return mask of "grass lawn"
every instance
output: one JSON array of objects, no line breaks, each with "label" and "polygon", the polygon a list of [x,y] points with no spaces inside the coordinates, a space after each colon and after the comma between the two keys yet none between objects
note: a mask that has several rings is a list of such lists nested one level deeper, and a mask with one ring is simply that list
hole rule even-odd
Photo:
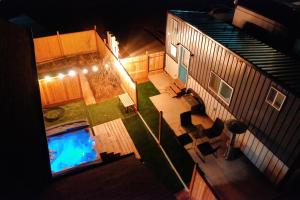
[{"label": "grass lawn", "polygon": [[106,122],[120,118],[126,118],[135,115],[134,112],[130,112],[126,113],[124,108],[120,102],[119,101],[118,97],[114,97],[114,98],[108,100],[97,104],[87,106],[88,114],[89,114],[90,122],[92,126],[98,125]]},{"label": "grass lawn", "polygon": [[[179,144],[174,133],[165,121],[163,121],[163,125],[161,143],[171,160],[177,170],[182,177],[185,183],[189,183],[191,179],[194,163],[194,162],[190,156],[184,148],[184,147]],[[138,85],[139,111],[153,132],[158,136],[158,121],[159,115],[158,111],[153,104],[149,98],[150,97],[159,94],[159,92],[151,82],[145,82],[147,83],[142,83]]]},{"label": "grass lawn", "polygon": [[87,118],[86,115],[84,104],[84,101],[80,101],[82,100],[74,102],[73,102],[60,106],[60,107],[64,108],[65,111],[63,117],[62,117],[57,120],[52,122],[48,122],[44,120],[45,124],[46,128],[47,127],[67,122],[76,120],[85,119]]},{"label": "grass lawn", "polygon": [[183,186],[182,186],[174,172],[172,170],[170,166],[159,147],[154,139],[148,131],[141,120],[138,115],[136,115],[129,118],[123,119],[123,122],[127,129],[144,162],[147,167],[151,169],[158,179],[171,191],[175,193],[181,190]]}]

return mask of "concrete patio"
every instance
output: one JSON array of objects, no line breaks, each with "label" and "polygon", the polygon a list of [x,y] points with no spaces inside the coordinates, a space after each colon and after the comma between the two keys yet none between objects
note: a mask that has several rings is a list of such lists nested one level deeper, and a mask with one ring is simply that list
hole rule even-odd
[{"label": "concrete patio", "polygon": [[[267,180],[247,159],[243,154],[237,159],[231,161],[225,160],[224,156],[227,146],[226,144],[227,136],[225,129],[222,136],[212,143],[213,146],[221,146],[217,153],[218,154],[217,158],[208,155],[205,159],[205,163],[201,161],[196,152],[196,149],[191,145],[184,146],[190,155],[207,177],[208,180],[216,191],[221,197],[221,199],[237,199],[241,200],[246,199],[273,199],[277,194],[274,187]],[[159,73],[161,74],[150,75],[149,79],[160,92],[161,94],[150,98],[153,103],[158,110],[163,112],[163,117],[168,124],[173,130],[178,137],[186,132],[180,125],[180,113],[191,110],[190,108],[183,98],[173,98],[168,91],[169,90],[169,86],[173,80],[165,73]],[[192,121],[194,125],[201,124],[204,128],[208,128],[212,126],[213,122],[210,118],[196,115],[192,115]],[[200,143],[206,140],[207,142],[207,138],[204,138],[196,141]]]}]

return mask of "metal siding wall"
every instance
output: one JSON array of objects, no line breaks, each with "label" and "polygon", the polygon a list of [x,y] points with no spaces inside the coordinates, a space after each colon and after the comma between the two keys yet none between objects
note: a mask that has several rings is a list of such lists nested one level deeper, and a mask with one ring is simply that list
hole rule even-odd
[{"label": "metal siding wall", "polygon": [[[299,140],[300,140],[299,128],[300,118],[300,100],[285,91],[278,85],[279,90],[283,91],[287,96],[286,100],[282,108],[279,112],[268,104],[265,100],[271,85],[277,87],[277,85],[242,59],[220,45],[195,28],[183,21],[178,19],[180,28],[178,41],[190,50],[194,56],[191,57],[189,69],[189,77],[187,87],[193,88],[203,99],[206,105],[207,114],[214,120],[218,117],[224,120],[235,118],[242,119],[250,126],[248,130],[245,134],[237,136],[237,145],[239,145],[246,156],[265,174],[269,177],[272,182],[277,183],[282,179],[288,170],[288,166],[290,166],[299,154],[300,150]],[[229,107],[208,88],[209,79],[211,70],[219,76],[233,88],[233,94]]]},{"label": "metal siding wall", "polygon": [[[275,184],[279,183],[287,172],[289,168],[275,155],[254,136],[248,129],[245,134],[238,136],[236,146],[239,146],[243,152],[254,165],[263,173],[267,176],[267,178]],[[205,89],[194,79],[189,75],[187,86],[194,89],[203,99],[206,106],[208,116],[209,116],[214,120],[217,116],[223,120],[234,119],[234,116],[225,108]]]}]

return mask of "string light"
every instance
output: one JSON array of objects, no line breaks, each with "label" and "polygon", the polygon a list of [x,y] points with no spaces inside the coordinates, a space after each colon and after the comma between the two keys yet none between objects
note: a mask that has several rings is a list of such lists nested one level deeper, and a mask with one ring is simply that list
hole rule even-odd
[{"label": "string light", "polygon": [[58,76],[58,78],[63,79],[65,75],[61,73],[59,73]]},{"label": "string light", "polygon": [[74,77],[76,74],[77,73],[73,70],[70,70],[68,73],[69,76]]},{"label": "string light", "polygon": [[81,71],[85,74],[87,74],[88,73],[88,69],[85,68]]},{"label": "string light", "polygon": [[108,64],[105,64],[105,69],[108,70],[109,66]]},{"label": "string light", "polygon": [[93,67],[92,65],[92,70],[93,72],[97,72],[98,70],[98,68],[95,64]]}]

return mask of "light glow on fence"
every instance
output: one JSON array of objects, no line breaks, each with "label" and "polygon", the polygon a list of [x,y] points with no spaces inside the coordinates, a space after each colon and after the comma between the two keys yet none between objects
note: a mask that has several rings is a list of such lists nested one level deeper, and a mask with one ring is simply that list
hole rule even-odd
[{"label": "light glow on fence", "polygon": [[57,77],[61,79],[62,79],[66,76],[62,73],[59,73]]},{"label": "light glow on fence", "polygon": [[74,77],[76,75],[76,71],[72,70],[71,69],[68,73],[69,76]]},{"label": "light glow on fence", "polygon": [[51,77],[48,75],[47,74],[44,78],[45,81],[49,81],[53,78]]}]

